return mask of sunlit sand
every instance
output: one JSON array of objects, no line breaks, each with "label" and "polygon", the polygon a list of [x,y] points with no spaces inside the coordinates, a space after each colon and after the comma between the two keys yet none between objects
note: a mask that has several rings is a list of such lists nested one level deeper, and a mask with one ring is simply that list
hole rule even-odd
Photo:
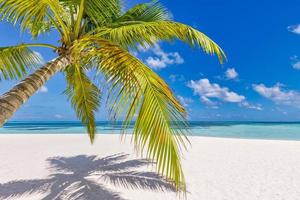
[{"label": "sunlit sand", "polygon": [[[135,154],[128,135],[125,141],[120,143],[120,135],[98,135],[94,145],[90,145],[89,140],[86,135],[63,135],[55,134],[34,135],[17,134],[13,135],[0,135],[0,199],[44,199],[48,200],[57,198],[68,199],[72,198],[93,200],[98,199],[123,199],[150,200],[154,199],[171,200],[181,197],[174,192],[175,188],[155,173],[155,165],[142,157]],[[300,156],[300,142],[296,141],[228,139],[201,137],[190,137],[192,147],[183,156],[183,164],[188,188],[187,199],[200,200],[248,200],[263,199],[274,200],[278,199],[295,200],[300,196]]]}]

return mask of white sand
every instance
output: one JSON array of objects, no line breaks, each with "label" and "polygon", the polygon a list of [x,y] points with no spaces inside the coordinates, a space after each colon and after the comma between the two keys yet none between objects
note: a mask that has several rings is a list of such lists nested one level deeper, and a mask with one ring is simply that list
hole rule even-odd
[{"label": "white sand", "polygon": [[[0,199],[43,199],[44,196],[46,200],[56,199],[86,199],[90,200],[105,199],[172,200],[177,198],[175,193],[169,190],[165,192],[159,192],[154,188],[168,188],[169,186],[160,179],[155,177],[150,173],[134,173],[121,171],[126,168],[130,171],[148,172],[153,171],[153,167],[137,167],[145,162],[137,161],[128,137],[125,143],[121,144],[119,135],[99,135],[94,145],[90,145],[86,135],[0,135]],[[201,200],[293,200],[300,199],[300,142],[294,141],[248,140],[195,137],[191,137],[192,147],[184,154],[183,163],[189,193],[186,199]],[[118,161],[123,163],[105,167],[110,160],[98,161],[88,160],[85,156],[79,157],[77,155],[97,155],[99,159],[119,153],[127,153],[131,155]],[[77,175],[67,175],[59,174],[50,178],[49,175],[55,173],[55,169],[49,169],[46,159],[55,156],[66,157],[52,160],[52,164],[70,169]],[[111,183],[107,177],[112,179],[116,176],[114,180],[123,180],[124,185],[130,186],[137,184],[132,188],[125,188],[119,185]],[[87,175],[94,170],[98,171],[99,175]],[[84,193],[84,196],[73,196]],[[116,161],[117,156],[110,159]],[[9,195],[15,195],[14,198],[10,198]],[[53,183],[51,191],[48,189]],[[36,189],[30,194],[32,188]],[[65,191],[61,192],[65,186]],[[149,187],[153,189],[144,189]]]}]

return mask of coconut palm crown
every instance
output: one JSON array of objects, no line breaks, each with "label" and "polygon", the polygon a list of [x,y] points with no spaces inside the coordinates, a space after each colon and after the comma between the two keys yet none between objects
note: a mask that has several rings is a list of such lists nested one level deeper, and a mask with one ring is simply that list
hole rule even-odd
[{"label": "coconut palm crown", "polygon": [[[4,124],[22,104],[26,101],[55,74],[59,72],[64,74],[67,82],[65,92],[76,112],[77,116],[86,127],[91,141],[93,143],[96,130],[95,113],[100,107],[101,88],[87,75],[87,71],[93,71],[98,79],[105,77],[105,87],[108,93],[107,104],[112,112],[110,112],[114,119],[123,117],[124,129],[134,122],[133,135],[133,141],[137,151],[147,153],[147,157],[156,161],[158,172],[164,175],[180,189],[185,190],[185,182],[180,159],[181,149],[186,147],[188,140],[186,136],[186,112],[165,82],[154,71],[129,52],[143,48],[148,48],[154,45],[159,41],[170,41],[178,39],[192,46],[199,46],[206,54],[216,54],[221,62],[225,56],[220,47],[204,34],[187,25],[172,21],[168,12],[163,6],[156,1],[149,3],[139,4],[125,11],[122,0],[0,0],[0,19],[7,21],[19,26],[22,31],[27,31],[36,39],[42,34],[49,32],[56,31],[60,34],[59,45],[35,43],[22,43],[15,46],[0,47],[0,78],[6,80],[25,78],[21,82],[0,97],[0,125]],[[54,49],[58,57],[39,68],[41,60],[31,47],[42,47]],[[26,75],[34,66],[36,71],[30,75]]]}]

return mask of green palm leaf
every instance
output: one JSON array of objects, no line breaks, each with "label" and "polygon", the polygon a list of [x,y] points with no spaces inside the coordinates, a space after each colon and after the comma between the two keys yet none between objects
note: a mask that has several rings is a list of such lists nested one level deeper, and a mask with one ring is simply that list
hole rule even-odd
[{"label": "green palm leaf", "polygon": [[[103,0],[84,0],[83,5],[83,10],[85,18],[86,20],[87,18],[90,23],[92,23],[96,26],[101,26],[101,25],[110,23],[121,15],[122,3],[120,0],[109,0],[111,1]],[[82,0],[59,0],[64,7],[71,7],[74,13],[77,13],[81,4]]]},{"label": "green palm leaf", "polygon": [[108,1],[104,0],[86,0],[86,7],[85,12],[93,22],[95,24],[98,26],[112,22],[112,20],[120,16],[121,12],[121,1],[119,0],[112,0]]},{"label": "green palm leaf", "polygon": [[184,178],[180,162],[180,156],[179,145],[185,146],[184,140],[188,140],[184,134],[186,130],[185,126],[180,126],[176,129],[172,126],[178,124],[185,125],[185,110],[180,104],[174,96],[172,92],[165,82],[149,68],[136,58],[119,46],[108,41],[94,37],[89,37],[80,41],[73,47],[73,51],[77,52],[81,49],[91,48],[89,53],[85,54],[86,57],[95,58],[90,60],[98,59],[98,71],[104,74],[111,86],[110,92],[113,93],[112,98],[114,99],[112,104],[118,118],[125,111],[125,127],[134,120],[135,113],[137,115],[133,135],[136,148],[142,152],[147,145],[147,156],[156,160],[159,172],[165,175],[177,185],[181,189],[185,189]]},{"label": "green palm leaf", "polygon": [[65,10],[60,4],[58,0],[0,0],[0,21],[5,19],[10,22],[15,24],[19,23],[22,30],[28,29],[34,37],[39,33],[37,30],[42,27],[48,27],[50,22],[62,33],[65,39],[68,39],[69,31],[67,27],[68,17]]},{"label": "green palm leaf", "polygon": [[64,93],[67,95],[71,103],[75,110],[78,117],[87,128],[88,133],[91,141],[93,143],[95,137],[96,129],[95,117],[95,113],[98,109],[100,104],[100,92],[98,88],[92,83],[79,66],[73,66],[71,65],[65,70],[66,78],[68,84],[67,88]]},{"label": "green palm leaf", "polygon": [[34,52],[28,48],[22,45],[18,45],[20,46],[2,47],[0,49],[0,80],[4,78],[5,79],[16,79],[21,78],[25,75],[28,70],[34,68],[38,66],[42,63],[41,58]]},{"label": "green palm leaf", "polygon": [[142,21],[146,22],[162,20],[170,20],[170,13],[160,4],[156,1],[154,1],[150,3],[139,4],[130,9],[126,12],[120,17],[114,21],[115,23],[130,22],[135,22]]},{"label": "green palm leaf", "polygon": [[177,22],[167,21],[163,21],[145,22],[141,21],[136,23],[128,22],[124,22],[123,24],[116,27],[104,28],[99,28],[94,31],[98,37],[103,37],[116,43],[124,47],[130,47],[137,48],[137,44],[147,47],[152,45],[161,40],[170,41],[174,39],[178,39],[192,46],[198,46],[202,48],[205,53],[212,54],[216,54],[221,62],[222,62],[225,55],[221,48],[214,42],[204,34],[197,30],[189,26]]}]

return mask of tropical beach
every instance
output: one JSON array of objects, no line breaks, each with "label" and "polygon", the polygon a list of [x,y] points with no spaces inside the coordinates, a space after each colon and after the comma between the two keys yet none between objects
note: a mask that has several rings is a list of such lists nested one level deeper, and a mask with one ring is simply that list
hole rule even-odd
[{"label": "tropical beach", "polygon": [[[100,135],[92,147],[84,135],[72,134],[54,134],[44,135],[38,134],[30,135],[24,134],[4,135],[0,134],[0,140],[1,152],[0,157],[1,161],[0,174],[0,199],[29,199],[33,200],[44,199],[54,199],[58,197],[65,199],[72,199],[78,195],[79,199],[97,200],[97,196],[103,199],[131,199],[135,200],[144,199],[166,199],[171,200],[180,199],[174,190],[174,188],[161,179],[155,176],[155,166],[150,163],[139,163],[143,157],[135,154],[130,141],[130,134],[120,144],[120,135],[114,134]],[[300,172],[299,168],[300,164],[300,141],[291,141],[217,138],[193,136],[190,140],[192,147],[184,155],[182,162],[187,184],[187,199],[196,200],[208,199],[221,200],[256,200],[265,199],[274,200],[281,199],[294,200],[299,197]],[[61,164],[61,168],[75,174],[65,177],[56,175],[56,179],[63,180],[52,180]],[[56,181],[62,181],[66,186],[49,187]],[[85,182],[85,179],[97,184],[93,187]],[[132,172],[141,173],[135,177]],[[99,163],[97,159],[105,159]],[[150,172],[154,174],[145,173]]]},{"label": "tropical beach", "polygon": [[201,0],[197,1],[137,0],[0,0],[0,200],[181,200],[295,200],[300,198],[300,58],[299,50],[300,40],[299,1],[245,1]]}]

